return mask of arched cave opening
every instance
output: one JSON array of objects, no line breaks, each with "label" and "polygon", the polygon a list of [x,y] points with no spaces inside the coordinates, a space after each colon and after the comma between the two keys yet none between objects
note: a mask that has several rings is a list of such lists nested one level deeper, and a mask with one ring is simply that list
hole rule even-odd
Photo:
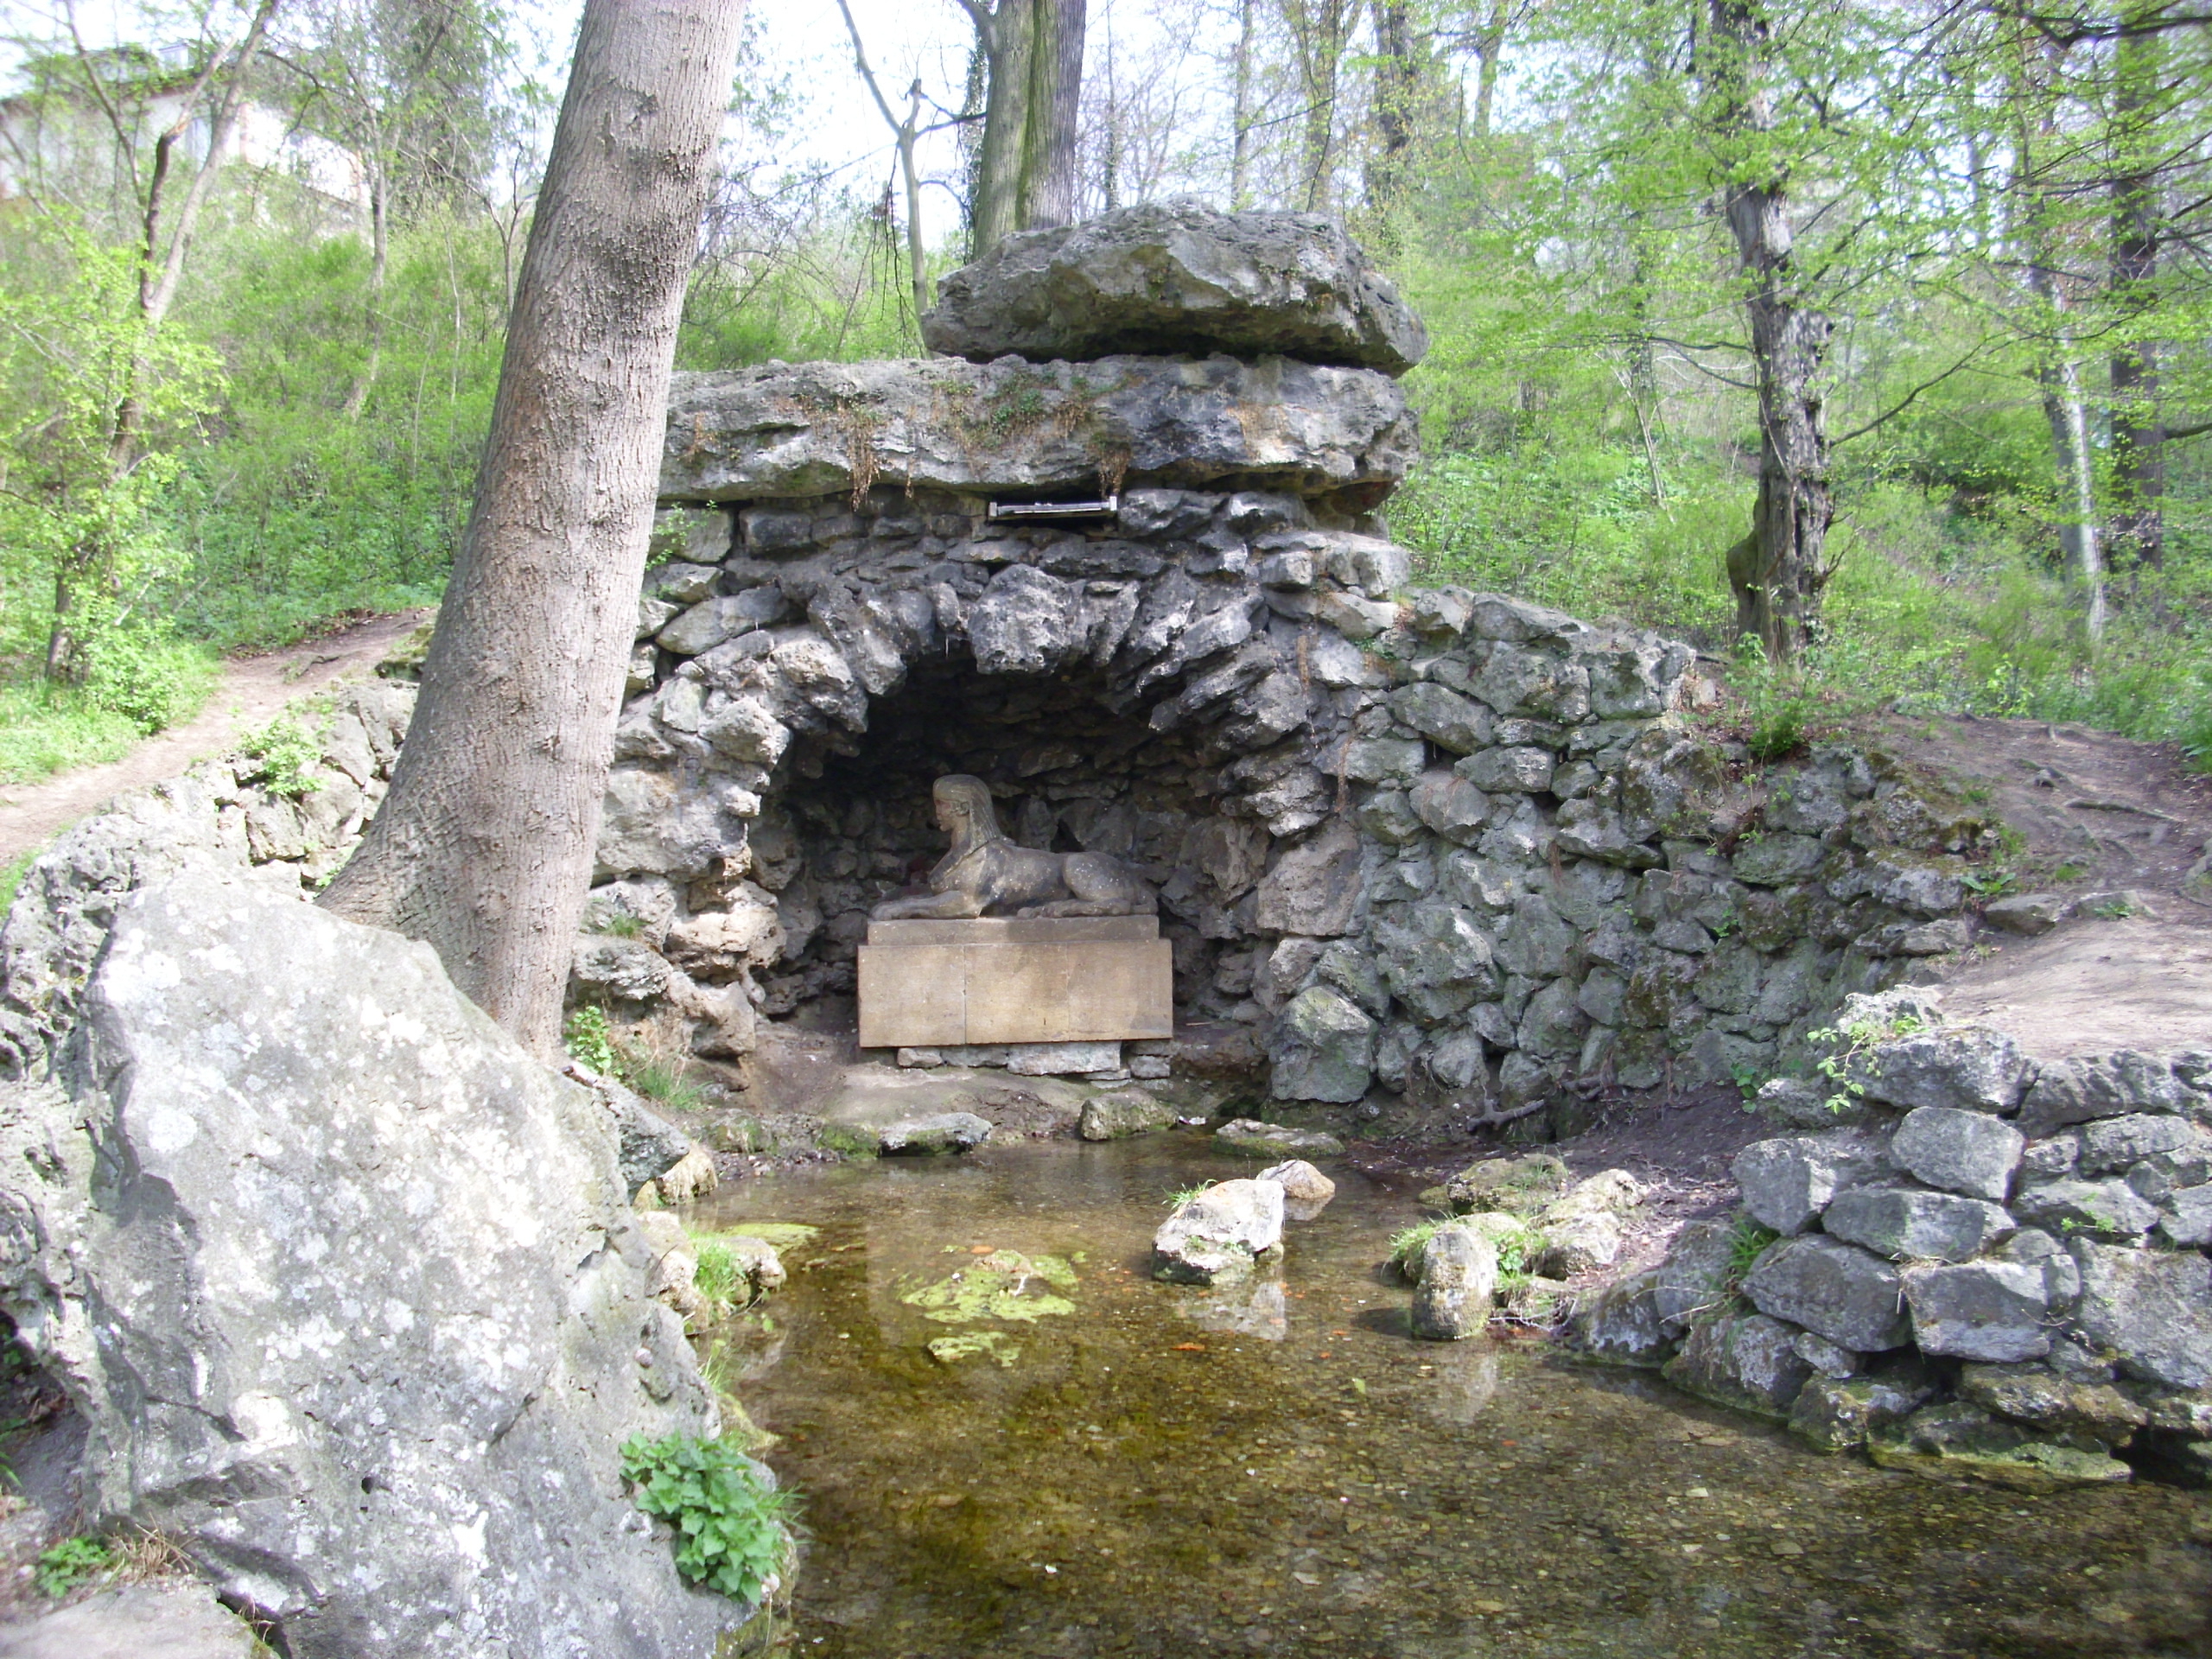
[{"label": "arched cave opening", "polygon": [[1248,918],[1232,914],[1263,869],[1269,837],[1262,825],[1219,816],[1219,770],[1228,755],[1204,725],[1162,734],[1150,728],[1143,707],[1118,706],[1104,674],[1084,670],[1043,677],[980,675],[963,655],[916,662],[900,688],[874,701],[865,734],[815,733],[796,738],[750,831],[753,880],[776,895],[786,940],[781,959],[759,975],[764,1016],[813,1031],[843,1033],[855,1029],[855,963],[872,906],[906,887],[918,889],[947,844],[932,816],[931,785],[945,773],[969,772],[990,785],[1001,828],[1020,844],[1056,851],[1100,851],[1128,862],[1160,890],[1161,932],[1174,944],[1178,1019],[1237,1017],[1254,970]]}]

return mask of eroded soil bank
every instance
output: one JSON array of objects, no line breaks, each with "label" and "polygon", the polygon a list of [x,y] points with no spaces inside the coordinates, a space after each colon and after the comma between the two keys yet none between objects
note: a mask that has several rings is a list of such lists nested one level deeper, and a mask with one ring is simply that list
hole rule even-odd
[{"label": "eroded soil bank", "polygon": [[[2196,1655],[2212,1651],[2212,1534],[2198,1496],[2148,1483],[2050,1497],[1933,1482],[1810,1452],[1780,1431],[1692,1402],[1654,1380],[1568,1364],[1537,1343],[1415,1344],[1406,1334],[1407,1290],[1380,1270],[1391,1232],[1420,1218],[1415,1181],[1332,1166],[1339,1196],[1319,1219],[1293,1225],[1281,1271],[1236,1293],[1168,1287],[1147,1278],[1149,1242],[1168,1192],[1251,1171],[1193,1135],[1174,1134],[1135,1142],[994,1145],[958,1161],[877,1161],[789,1173],[722,1189],[692,1218],[695,1227],[798,1222],[820,1230],[785,1252],[791,1281],[753,1315],[717,1333],[748,1408],[781,1441],[768,1456],[804,1492],[813,1541],[797,1592],[793,1652],[868,1659],[1264,1652],[1418,1659],[1495,1655]],[[995,1318],[961,1321],[946,1281],[1007,1252],[1073,1268],[1014,1288]],[[947,1363],[930,1357],[931,1339],[995,1332],[985,1352]]]}]

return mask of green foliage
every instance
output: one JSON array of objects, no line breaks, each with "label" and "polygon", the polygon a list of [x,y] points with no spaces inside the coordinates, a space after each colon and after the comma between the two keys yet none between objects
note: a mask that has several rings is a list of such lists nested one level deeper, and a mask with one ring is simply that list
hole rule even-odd
[{"label": "green foliage", "polygon": [[620,1078],[621,1065],[605,1009],[590,1004],[575,1008],[565,1023],[563,1038],[568,1054],[586,1068],[603,1077]]},{"label": "green foliage", "polygon": [[1394,1234],[1389,1242],[1389,1264],[1409,1274],[1418,1255],[1433,1236],[1453,1218],[1447,1215],[1427,1218]]},{"label": "green foliage", "polygon": [[3,923],[12,906],[25,876],[40,849],[35,848],[18,855],[4,866],[0,866],[0,923]]},{"label": "green foliage", "polygon": [[756,1602],[774,1592],[787,1564],[791,1547],[787,1526],[794,1505],[790,1493],[766,1486],[742,1452],[728,1443],[677,1434],[654,1442],[634,1438],[621,1447],[624,1476],[634,1486],[634,1503],[645,1513],[670,1522],[675,1529],[677,1569],[686,1580],[741,1602]]},{"label": "green foliage", "polygon": [[605,917],[598,930],[603,935],[621,938],[637,938],[644,933],[645,925],[643,918],[628,911],[616,911]]},{"label": "green foliage", "polygon": [[78,766],[106,763],[124,756],[144,734],[136,721],[93,703],[81,688],[35,677],[16,684],[0,683],[0,784],[35,783],[55,772]]},{"label": "green foliage", "polygon": [[1783,1236],[1745,1216],[1738,1217],[1729,1234],[1729,1255],[1724,1274],[1726,1283],[1732,1291],[1748,1274],[1760,1256]]},{"label": "green foliage", "polygon": [[36,1561],[35,1583],[41,1594],[58,1599],[110,1567],[115,1553],[111,1543],[99,1537],[80,1535],[60,1541],[41,1554]]},{"label": "green foliage", "polygon": [[247,780],[256,783],[270,794],[283,798],[298,799],[320,789],[321,784],[310,772],[321,764],[321,740],[305,731],[288,715],[280,715],[264,728],[246,734],[240,743],[241,753],[259,764]]},{"label": "green foliage", "polygon": [[712,1235],[694,1232],[688,1234],[697,1262],[693,1284],[709,1306],[709,1318],[718,1319],[755,1300],[750,1281],[727,1242]]},{"label": "green foliage", "polygon": [[1172,1192],[1166,1195],[1163,1201],[1164,1205],[1173,1210],[1198,1198],[1217,1182],[1207,1180],[1199,1184]]},{"label": "green foliage", "polygon": [[685,1075],[680,1063],[658,1057],[649,1057],[644,1059],[625,1063],[621,1079],[639,1096],[677,1111],[700,1110],[705,1101],[702,1088]]}]

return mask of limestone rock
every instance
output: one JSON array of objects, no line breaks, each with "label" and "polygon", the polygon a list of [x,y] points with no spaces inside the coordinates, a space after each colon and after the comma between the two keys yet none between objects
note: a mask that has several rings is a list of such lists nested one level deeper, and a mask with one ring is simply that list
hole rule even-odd
[{"label": "limestone rock", "polygon": [[1881,1173],[1885,1162],[1878,1142],[1848,1130],[1820,1135],[1783,1137],[1754,1142],[1738,1154],[1732,1167],[1747,1211],[1762,1224],[1787,1236],[1800,1233],[1811,1224],[1840,1190]]},{"label": "limestone rock", "polygon": [[[1363,486],[1384,492],[1402,478],[1417,454],[1417,430],[1399,387],[1382,373],[1287,361],[1113,356],[1092,362],[1029,364],[1009,359],[980,365],[952,359],[782,365],[675,375],[671,384],[659,487],[664,499],[740,501],[842,493],[853,488],[855,463],[919,490],[1095,491],[1102,454],[1127,456],[1130,479],[1140,483],[1197,486],[1233,477],[1308,494]],[[804,552],[806,546],[760,546],[748,523],[748,550],[775,558]]]},{"label": "limestone rock", "polygon": [[1791,1327],[1765,1314],[1732,1315],[1724,1313],[1693,1325],[1678,1354],[1663,1369],[1666,1378],[1684,1391],[1733,1408],[1777,1420],[1786,1419],[1796,1395],[1811,1376],[1811,1370],[1793,1349]]},{"label": "limestone rock", "polygon": [[1907,1268],[1904,1275],[1904,1294],[1911,1311],[1913,1338],[1923,1353],[1993,1362],[2012,1362],[2038,1357],[2050,1351],[2050,1333],[2046,1325],[2047,1285],[2045,1274],[2035,1264],[1987,1258],[1946,1266]]},{"label": "limestone rock", "polygon": [[1540,1217],[1535,1224],[1536,1244],[1532,1263],[1533,1270],[1555,1279],[1568,1279],[1609,1267],[1618,1259],[1624,1241],[1621,1224],[1614,1216],[1599,1209]]},{"label": "limestone rock", "polygon": [[1896,1261],[1908,1258],[1962,1262],[2013,1231],[2013,1219],[1999,1205],[1954,1194],[1905,1188],[1866,1186],[1850,1188],[1836,1196],[1821,1218],[1822,1228],[1829,1236],[1860,1245]]},{"label": "limestone rock", "polygon": [[1501,1211],[1524,1216],[1535,1214],[1562,1194],[1570,1183],[1570,1173],[1560,1159],[1548,1154],[1530,1154],[1519,1156],[1481,1160],[1450,1179],[1446,1185],[1446,1201],[1456,1212]]},{"label": "limestone rock", "polygon": [[2069,1126],[2133,1113],[2185,1113],[2200,1096],[2196,1090],[2176,1073],[2173,1057],[2123,1050],[2096,1055],[2074,1057],[2048,1064],[2039,1070],[2020,1113],[2019,1128],[2031,1140],[2040,1140]]},{"label": "limestone rock", "polygon": [[1250,1274],[1256,1258],[1281,1246],[1285,1189],[1274,1181],[1237,1179],[1213,1185],[1180,1205],[1154,1236],[1154,1276],[1164,1280],[1208,1285]]},{"label": "limestone rock", "polygon": [[264,1612],[293,1655],[699,1654],[749,1611],[688,1587],[622,1488],[616,1448],[632,1434],[712,1433],[715,1417],[675,1314],[645,1294],[651,1256],[626,1203],[613,1122],[588,1091],[541,1067],[450,985],[429,947],[341,921],[247,880],[184,875],[126,902],[91,991],[72,1091],[15,1090],[0,1116],[8,1209],[26,1219],[0,1273],[9,1313],[91,1423],[86,1515],[130,1519],[178,1540],[223,1592]]},{"label": "limestone rock", "polygon": [[1571,1336],[1580,1351],[1605,1363],[1646,1369],[1658,1368],[1673,1354],[1675,1344],[1660,1316],[1656,1295],[1658,1271],[1652,1269],[1620,1279],[1602,1288],[1594,1298],[1577,1309],[1571,1322]]},{"label": "limestone rock", "polygon": [[2067,1434],[2085,1434],[2112,1446],[2124,1446],[2150,1416],[2144,1406],[2110,1384],[2066,1379],[2039,1367],[2018,1364],[1968,1364],[1962,1369],[1957,1389],[1961,1398],[2033,1429]]},{"label": "limestone rock", "polygon": [[616,1127],[620,1172],[629,1195],[633,1199],[643,1186],[666,1173],[694,1150],[684,1133],[652,1110],[640,1097],[613,1079],[593,1076],[571,1066],[569,1073],[590,1088]]},{"label": "limestone rock", "polygon": [[1079,1138],[1090,1141],[1116,1140],[1173,1127],[1177,1116],[1173,1106],[1142,1090],[1130,1090],[1092,1096],[1084,1103],[1077,1125]]},{"label": "limestone rock", "polygon": [[2081,1293],[2075,1316],[2075,1326],[2093,1343],[2113,1352],[2123,1373],[2139,1380],[2177,1389],[2202,1389],[2212,1383],[2212,1258],[2194,1251],[2171,1253],[2126,1249],[2082,1239],[2073,1243],[2073,1254],[2081,1269]]},{"label": "limestone rock", "polygon": [[1280,1099],[1348,1103],[1363,1098],[1372,1077],[1376,1022],[1340,992],[1318,984],[1303,990],[1286,1006],[1269,1035],[1268,1055],[1272,1066],[1270,1092]]},{"label": "limestone rock", "polygon": [[2060,894],[2042,893],[2015,895],[1993,901],[1983,908],[1984,921],[2004,931],[2030,937],[2047,932],[2073,911],[2073,905]]},{"label": "limestone rock", "polygon": [[1943,1478],[1964,1477],[2030,1491],[2046,1491],[2126,1480],[2132,1474],[2126,1465],[2103,1454],[2036,1438],[2017,1425],[1999,1422],[1970,1402],[1955,1401],[1928,1406],[1903,1420],[1878,1427],[1868,1439],[1868,1452],[1876,1464]]},{"label": "limestone rock", "polygon": [[641,1211],[636,1223],[653,1258],[646,1280],[646,1292],[687,1319],[704,1310],[704,1301],[696,1286],[698,1256],[683,1224],[666,1211]]},{"label": "limestone rock", "polygon": [[2014,1039],[2002,1032],[1978,1027],[1947,1027],[1911,1033],[1879,1042],[1848,1064],[1846,1075],[1864,1087],[1868,1098],[1904,1108],[1936,1107],[1999,1114],[2013,1113],[2019,1106],[2037,1069]]},{"label": "limestone rock", "polygon": [[931,350],[985,363],[1009,353],[1034,360],[1096,358],[1111,353],[1220,351],[1247,357],[1270,353],[1401,374],[1420,360],[1428,343],[1421,322],[1335,221],[1325,216],[1278,212],[1227,213],[1179,200],[1117,210],[1074,226],[1017,233],[939,282],[938,302],[921,320],[925,342]]},{"label": "limestone rock", "polygon": [[1927,1184],[1973,1198],[2003,1203],[2021,1159],[2025,1139],[2014,1128],[1982,1112],[1924,1105],[1908,1113],[1890,1141],[1891,1158],[1900,1166]]},{"label": "limestone rock", "polygon": [[1003,1063],[1008,1071],[1023,1076],[1076,1076],[1118,1071],[1122,1064],[1122,1045],[1117,1041],[1008,1044]]},{"label": "limestone rock", "polygon": [[988,1140],[993,1125],[978,1115],[968,1112],[954,1112],[903,1119],[885,1126],[879,1134],[881,1155],[933,1155],[967,1153]]},{"label": "limestone rock", "polygon": [[664,1204],[673,1205],[690,1203],[715,1189],[720,1180],[711,1154],[700,1147],[690,1146],[682,1159],[664,1171],[652,1185],[654,1194]]},{"label": "limestone rock", "polygon": [[270,1651],[244,1619],[220,1605],[206,1586],[188,1580],[158,1580],[100,1590],[85,1599],[0,1631],[0,1659],[256,1659]]},{"label": "limestone rock", "polygon": [[1334,1182],[1306,1160],[1294,1159],[1263,1168],[1254,1179],[1273,1182],[1284,1187],[1287,1213],[1292,1219],[1310,1220],[1332,1200],[1337,1188]]},{"label": "limestone rock", "polygon": [[2021,1222],[2065,1233],[2080,1231],[2126,1237],[2139,1236],[2158,1224],[2158,1211],[2122,1180],[2090,1181],[2063,1179],[2024,1184],[2012,1203],[2012,1211]]},{"label": "limestone rock", "polygon": [[2126,1169],[2148,1159],[2177,1154],[2202,1158],[2212,1147],[2212,1133],[2185,1119],[2170,1115],[2131,1113],[2090,1122],[2082,1129],[2078,1170],[2087,1177]]},{"label": "limestone rock", "polygon": [[1349,824],[1338,820],[1306,841],[1286,851],[1260,883],[1255,922],[1263,930],[1311,938],[1332,938],[1349,931],[1360,890],[1360,849],[1358,836]]},{"label": "limestone rock", "polygon": [[1459,1341],[1481,1333],[1490,1318],[1497,1275],[1497,1253],[1487,1238],[1456,1222],[1438,1229],[1423,1245],[1420,1255],[1410,1317],[1413,1335],[1427,1340]]},{"label": "limestone rock", "polygon": [[1655,1308],[1669,1334],[1678,1334],[1702,1312],[1717,1307],[1727,1298],[1727,1276],[1734,1252],[1734,1229],[1726,1221],[1692,1222],[1682,1228],[1657,1271],[1653,1288]]},{"label": "limestone rock", "polygon": [[1309,1157],[1339,1157],[1344,1149],[1341,1141],[1325,1132],[1305,1129],[1251,1119],[1236,1119],[1222,1125],[1214,1132],[1214,1143],[1223,1150],[1246,1154],[1281,1158],[1292,1155]]},{"label": "limestone rock", "polygon": [[1840,1452],[1866,1444],[1871,1433],[1910,1414],[1926,1402],[1935,1390],[1929,1384],[1906,1376],[1857,1376],[1842,1378],[1816,1376],[1808,1382],[1794,1401],[1789,1421],[1791,1431],[1821,1452]]},{"label": "limestone rock", "polygon": [[1876,1352],[1904,1345],[1909,1336],[1902,1306],[1902,1282],[1895,1267],[1862,1249],[1814,1235],[1788,1239],[1764,1252],[1744,1281],[1744,1294],[1762,1313],[1797,1324],[1854,1352]]}]

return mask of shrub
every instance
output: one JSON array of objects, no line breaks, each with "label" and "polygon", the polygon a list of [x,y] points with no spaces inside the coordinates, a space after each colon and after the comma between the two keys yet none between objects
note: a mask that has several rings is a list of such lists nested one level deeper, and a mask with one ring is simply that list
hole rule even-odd
[{"label": "shrub", "polygon": [[246,780],[258,784],[267,793],[284,798],[296,799],[321,788],[310,772],[321,761],[321,744],[287,716],[279,716],[265,728],[249,734],[241,741],[240,752],[260,764]]},{"label": "shrub", "polygon": [[571,1013],[564,1028],[564,1045],[569,1055],[584,1067],[604,1077],[620,1078],[621,1059],[613,1042],[606,1011],[595,1006],[584,1006]]},{"label": "shrub", "polygon": [[787,1522],[794,1503],[789,1493],[766,1486],[744,1454],[729,1443],[678,1433],[654,1442],[635,1438],[621,1447],[624,1475],[635,1487],[634,1502],[645,1513],[669,1521],[675,1531],[677,1564],[684,1579],[742,1602],[760,1601],[777,1589],[791,1547]]}]

